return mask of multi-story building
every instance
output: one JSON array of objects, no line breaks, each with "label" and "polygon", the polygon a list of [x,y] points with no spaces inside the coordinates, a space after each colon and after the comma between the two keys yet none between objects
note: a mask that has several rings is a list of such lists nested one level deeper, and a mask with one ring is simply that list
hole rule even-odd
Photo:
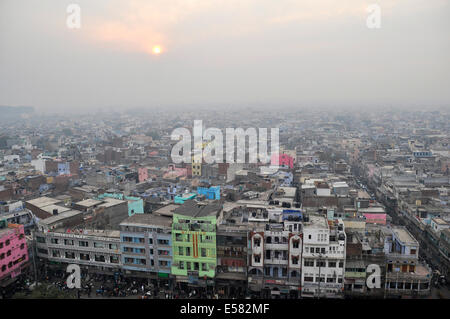
[{"label": "multi-story building", "polygon": [[385,286],[387,295],[406,295],[410,294],[425,295],[430,293],[430,287],[432,271],[427,265],[420,263],[418,259],[419,255],[419,243],[409,232],[406,228],[403,227],[385,228],[385,244],[384,248],[386,256],[386,279]]},{"label": "multi-story building", "polygon": [[29,258],[28,255],[28,250],[23,225],[15,224],[10,224],[4,220],[0,220],[0,286],[5,286],[12,282],[16,276],[18,276],[26,266]]},{"label": "multi-story building", "polygon": [[243,297],[247,286],[247,236],[248,226],[240,206],[234,203],[228,203],[224,205],[223,213],[217,223],[217,253],[216,288],[220,296],[239,296]]},{"label": "multi-story building", "polygon": [[171,269],[178,283],[186,283],[201,287],[214,286],[214,280],[217,261],[216,244],[216,221],[222,208],[220,203],[198,203],[190,200],[175,210],[173,214],[172,233],[173,260]]},{"label": "multi-story building", "polygon": [[51,231],[34,233],[36,243],[37,257],[47,260],[57,264],[78,264],[84,269],[98,273],[112,273],[121,269],[120,254],[120,232],[116,230],[74,229],[59,228]]},{"label": "multi-story building", "polygon": [[155,279],[159,278],[169,280],[172,263],[172,245],[171,228],[172,218],[153,214],[136,214],[126,219],[120,224],[122,264],[126,274],[131,274],[137,276],[144,276],[148,278]]},{"label": "multi-story building", "polygon": [[302,280],[302,297],[341,297],[343,294],[346,251],[346,237],[343,220],[332,221],[328,221],[325,216],[311,214],[304,217],[303,228],[303,255]]}]

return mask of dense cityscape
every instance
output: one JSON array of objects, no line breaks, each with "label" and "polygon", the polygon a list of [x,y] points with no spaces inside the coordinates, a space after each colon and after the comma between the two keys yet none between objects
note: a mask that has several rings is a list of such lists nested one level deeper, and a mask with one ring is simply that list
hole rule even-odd
[{"label": "dense cityscape", "polygon": [[[233,111],[199,110],[180,115],[168,111],[99,112],[94,115],[40,115],[31,108],[2,108],[0,132],[0,287],[3,298],[140,298],[144,299],[209,298],[279,298],[283,299],[334,298],[449,298],[450,232],[450,113],[445,108],[432,111],[408,110],[385,110],[381,112],[281,108],[276,112],[257,112],[251,106]],[[208,163],[204,162],[174,163],[170,152],[178,141],[170,137],[174,129],[182,127],[192,131],[194,121],[201,118],[205,127],[230,128],[279,128],[279,168],[274,173],[261,163]],[[78,265],[81,270],[81,288],[68,289],[68,265]]]}]

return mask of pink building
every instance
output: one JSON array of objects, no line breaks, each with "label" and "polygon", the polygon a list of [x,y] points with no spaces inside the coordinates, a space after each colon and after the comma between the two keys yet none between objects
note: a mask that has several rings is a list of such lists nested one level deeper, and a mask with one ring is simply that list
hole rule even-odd
[{"label": "pink building", "polygon": [[22,266],[28,261],[28,250],[23,225],[13,224],[9,224],[9,225],[0,229],[0,280],[11,278],[13,278],[20,274]]},{"label": "pink building", "polygon": [[386,225],[386,214],[373,214],[365,213],[363,214],[366,219],[366,223],[384,225]]},{"label": "pink building", "polygon": [[139,182],[143,182],[147,180],[149,178],[148,173],[148,169],[146,168],[139,168],[138,171],[138,178]]},{"label": "pink building", "polygon": [[294,166],[294,158],[290,156],[287,154],[282,154],[276,155],[278,154],[273,154],[271,158],[271,162],[272,164],[276,163],[276,158],[278,155],[278,165],[281,166],[285,166],[290,168],[291,170]]},{"label": "pink building", "polygon": [[163,176],[163,178],[175,178],[179,177],[179,178],[188,176],[188,169],[186,168],[180,168],[175,166],[175,164],[169,164],[168,167],[168,171]]}]

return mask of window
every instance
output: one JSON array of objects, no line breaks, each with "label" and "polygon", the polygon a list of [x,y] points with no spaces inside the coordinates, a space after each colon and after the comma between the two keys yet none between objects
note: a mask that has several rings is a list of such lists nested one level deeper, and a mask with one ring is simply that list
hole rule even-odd
[{"label": "window", "polygon": [[5,246],[9,246],[10,245],[10,241],[8,238],[5,243]]},{"label": "window", "polygon": [[320,248],[316,247],[315,249],[315,253],[320,253]]},{"label": "window", "polygon": [[158,250],[158,255],[166,256],[169,255],[169,251],[167,250]]},{"label": "window", "polygon": [[146,265],[146,260],[144,259],[137,259],[137,263],[142,265]]},{"label": "window", "polygon": [[110,263],[115,263],[115,264],[119,263],[119,257],[117,256],[110,256]]},{"label": "window", "polygon": [[293,255],[292,260],[292,264],[293,264],[297,265],[299,260],[299,258],[298,257],[294,257]]},{"label": "window", "polygon": [[416,249],[411,249],[410,252],[411,255],[415,255],[416,253]]},{"label": "window", "polygon": [[46,241],[44,237],[41,237],[37,236],[36,239],[37,242],[40,243],[45,243]]},{"label": "window", "polygon": [[38,253],[47,255],[48,253],[49,252],[45,249],[39,248],[37,250]]},{"label": "window", "polygon": [[57,250],[53,250],[52,252],[52,256],[55,257],[59,258],[60,256],[60,251]]},{"label": "window", "polygon": [[88,242],[86,241],[79,241],[79,246],[82,247],[88,247]]},{"label": "window", "polygon": [[293,240],[293,248],[299,248],[299,240]]},{"label": "window", "polygon": [[304,262],[304,266],[307,267],[314,267],[314,260],[309,259],[305,259]]},{"label": "window", "polygon": [[3,260],[5,258],[5,254],[3,253],[1,253],[0,256],[0,260]]},{"label": "window", "polygon": [[191,262],[186,262],[187,268],[187,270],[191,270]]},{"label": "window", "polygon": [[306,277],[305,275],[304,280],[306,282],[314,282],[314,278],[312,277]]},{"label": "window", "polygon": [[1,270],[4,271],[6,270],[6,265],[2,265]]},{"label": "window", "polygon": [[328,277],[326,281],[328,283],[332,283],[335,281],[333,280],[335,279]]},{"label": "window", "polygon": [[65,252],[65,258],[70,259],[75,259],[75,253],[73,252]]},{"label": "window", "polygon": [[190,252],[190,247],[186,247],[186,256],[190,256],[191,255]]},{"label": "window", "polygon": [[11,250],[8,250],[6,255],[9,256],[11,255]]},{"label": "window", "polygon": [[0,249],[3,248],[4,244],[2,241],[0,244]]},{"label": "window", "polygon": [[183,253],[183,247],[179,247],[179,255],[182,256],[183,256],[184,251]]},{"label": "window", "polygon": [[202,271],[207,271],[207,264],[205,263],[200,264],[202,265]]},{"label": "window", "polygon": [[265,274],[266,276],[270,276],[270,267],[265,267]]},{"label": "window", "polygon": [[206,257],[207,255],[206,248],[201,248],[201,257]]},{"label": "window", "polygon": [[321,253],[324,254],[325,254],[325,248],[321,248]]},{"label": "window", "polygon": [[343,268],[343,261],[340,261],[339,264],[339,268]]},{"label": "window", "polygon": [[184,263],[185,262],[181,261],[179,263],[179,269],[184,269]]},{"label": "window", "polygon": [[254,257],[255,263],[260,263],[261,259],[260,255],[255,255]]},{"label": "window", "polygon": [[80,260],[89,261],[90,259],[90,258],[89,254],[86,254],[80,253]]},{"label": "window", "polygon": [[51,243],[54,244],[58,244],[59,242],[60,241],[56,238],[51,238]]},{"label": "window", "polygon": [[159,245],[169,245],[169,240],[167,240],[159,239],[158,242]]},{"label": "window", "polygon": [[74,241],[70,239],[64,239],[64,244],[67,245],[74,245]]},{"label": "window", "polygon": [[95,261],[100,262],[105,262],[105,256],[101,255],[95,255]]},{"label": "window", "polygon": [[332,261],[329,261],[328,263],[328,267],[334,267],[335,269],[336,265],[336,262]]},{"label": "window", "polygon": [[20,249],[24,249],[25,247],[24,243],[23,242],[20,246]]},{"label": "window", "polygon": [[133,240],[133,238],[131,237],[125,237],[127,236],[123,237],[123,241],[126,242],[132,242]]},{"label": "window", "polygon": [[123,247],[123,251],[126,252],[131,252],[132,253],[133,252],[133,248],[129,247]]},{"label": "window", "polygon": [[317,267],[325,267],[326,263],[325,261],[319,260],[321,261],[317,261]]},{"label": "window", "polygon": [[118,245],[116,244],[109,244],[109,249],[113,250],[117,250],[118,249]]}]

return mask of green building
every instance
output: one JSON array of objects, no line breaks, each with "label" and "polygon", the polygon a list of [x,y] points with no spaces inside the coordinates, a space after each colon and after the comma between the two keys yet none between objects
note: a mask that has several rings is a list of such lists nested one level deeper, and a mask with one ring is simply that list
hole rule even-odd
[{"label": "green building", "polygon": [[192,200],[188,200],[181,206],[175,210],[173,214],[172,233],[172,244],[173,258],[171,270],[172,274],[177,276],[177,282],[180,278],[186,282],[197,284],[201,283],[206,278],[214,278],[217,261],[216,250],[216,221],[222,207],[220,203],[205,204],[196,202]]}]

